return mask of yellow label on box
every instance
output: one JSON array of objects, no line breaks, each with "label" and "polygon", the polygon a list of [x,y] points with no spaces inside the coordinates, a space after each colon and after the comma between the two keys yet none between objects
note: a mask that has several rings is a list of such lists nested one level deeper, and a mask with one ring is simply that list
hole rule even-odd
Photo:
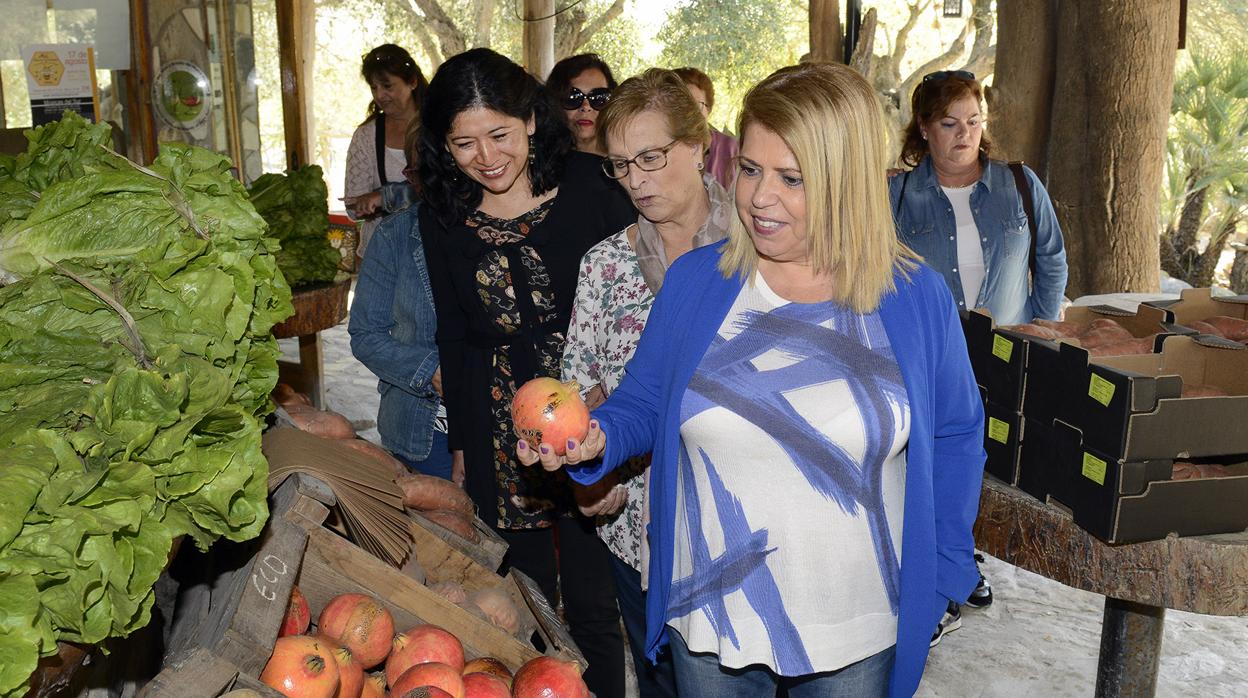
[{"label": "yellow label on box", "polygon": [[992,354],[1003,361],[1008,363],[1011,357],[1014,344],[1011,340],[1007,339],[1003,336],[994,334],[993,341]]},{"label": "yellow label on box", "polygon": [[991,417],[988,420],[988,434],[989,438],[1003,444],[1008,442],[1010,428],[1008,423]]},{"label": "yellow label on box", "polygon": [[1083,476],[1084,476],[1100,485],[1104,485],[1107,465],[1105,461],[1086,452],[1083,454],[1082,471]]},{"label": "yellow label on box", "polygon": [[1110,403],[1113,397],[1115,390],[1115,385],[1111,382],[1103,378],[1096,373],[1092,373],[1089,384],[1088,395],[1093,399],[1107,407]]}]

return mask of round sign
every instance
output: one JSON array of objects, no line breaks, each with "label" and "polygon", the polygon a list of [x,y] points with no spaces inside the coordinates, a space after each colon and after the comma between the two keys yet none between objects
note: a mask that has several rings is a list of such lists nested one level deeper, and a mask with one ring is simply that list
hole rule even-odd
[{"label": "round sign", "polygon": [[188,61],[172,61],[162,67],[153,84],[152,104],[157,115],[167,126],[183,130],[191,130],[203,124],[209,116],[211,108],[211,87],[208,77],[200,67]]}]

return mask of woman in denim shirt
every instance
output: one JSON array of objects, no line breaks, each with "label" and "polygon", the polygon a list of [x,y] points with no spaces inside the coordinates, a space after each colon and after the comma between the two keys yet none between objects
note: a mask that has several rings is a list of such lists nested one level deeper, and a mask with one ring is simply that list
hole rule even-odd
[{"label": "woman in denim shirt", "polygon": [[890,182],[890,194],[900,239],[943,276],[961,310],[985,307],[998,325],[1025,323],[1037,318],[1058,320],[1068,274],[1062,235],[1051,201],[1035,173],[1023,167],[1034,210],[1036,229],[1036,257],[1034,273],[1029,268],[1031,237],[1027,215],[1012,172],[1005,162],[988,159],[991,144],[984,132],[981,86],[967,71],[942,71],[927,75],[912,95],[912,119],[905,130],[901,161],[914,169],[894,176]]},{"label": "woman in denim shirt", "polygon": [[[447,441],[445,411],[440,402],[441,382],[438,351],[434,339],[436,318],[418,218],[419,206],[408,207],[415,195],[411,183],[391,183],[382,187],[382,196],[390,210],[400,211],[380,222],[365,253],[357,283],[348,327],[353,355],[378,377],[378,390],[381,396],[377,426],[384,446],[413,470],[459,482],[463,480],[462,459],[453,459]],[[416,128],[414,123],[408,134],[408,149],[410,163]],[[416,177],[411,166],[404,170],[405,177]]]}]

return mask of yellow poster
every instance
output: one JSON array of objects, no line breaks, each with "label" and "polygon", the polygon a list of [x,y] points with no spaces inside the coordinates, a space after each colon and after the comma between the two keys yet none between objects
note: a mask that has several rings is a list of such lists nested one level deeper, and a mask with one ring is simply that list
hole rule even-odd
[{"label": "yellow poster", "polygon": [[59,120],[64,111],[69,110],[93,121],[99,121],[99,108],[98,89],[95,77],[94,52],[93,46],[85,44],[38,44],[23,46],[22,52],[32,112],[32,123],[36,126]]}]

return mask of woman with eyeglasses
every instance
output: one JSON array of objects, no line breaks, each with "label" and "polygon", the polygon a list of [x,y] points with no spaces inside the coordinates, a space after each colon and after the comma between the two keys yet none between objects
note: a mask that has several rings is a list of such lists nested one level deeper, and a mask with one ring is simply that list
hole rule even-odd
[{"label": "woman with eyeglasses", "polygon": [[427,82],[422,72],[406,50],[394,44],[384,44],[373,49],[363,57],[361,73],[372,93],[365,121],[355,130],[348,148],[343,203],[352,219],[364,220],[356,253],[362,258],[381,215],[393,212],[383,199],[383,185],[404,182],[403,171],[407,162],[404,143],[409,124],[418,114]]},{"label": "woman with eyeglasses", "polygon": [[743,101],[734,219],[726,241],[686,252],[668,270],[622,382],[594,412],[586,439],[568,442],[565,456],[519,444],[517,457],[592,485],[639,453],[651,452],[646,650],[651,659],[668,644],[680,698],[731,696],[909,696],[919,687],[931,631],[950,600],[963,601],[976,582],[971,535],[983,471],[983,411],[952,298],[940,278],[896,238],[886,188],[887,133],[876,92],[860,74],[845,65],[807,64],[780,69],[751,89]]},{"label": "woman with eyeglasses", "polygon": [[568,126],[575,140],[575,148],[582,152],[603,155],[598,136],[599,113],[605,108],[617,84],[607,63],[597,53],[585,53],[566,58],[555,64],[546,82],[546,90],[562,107]]},{"label": "woman with eyeglasses", "polygon": [[[596,408],[621,382],[669,265],[686,252],[724,239],[733,211],[730,196],[706,170],[703,158],[709,130],[702,111],[674,71],[652,69],[622,82],[601,114],[599,135],[607,155],[602,164],[607,175],[619,181],[640,213],[635,222],[592,248],[582,261],[577,293],[563,358],[563,379],[576,379],[587,391],[587,403]],[[670,659],[662,656],[654,665],[645,658],[645,596],[640,582],[647,565],[644,526],[648,456],[635,458],[594,485],[577,491],[582,513],[599,516],[599,534],[611,550],[618,598],[634,661],[641,696],[676,696]]]},{"label": "woman with eyeglasses", "polygon": [[[380,221],[365,252],[356,283],[348,327],[353,355],[378,377],[379,404],[377,426],[383,445],[411,471],[452,480],[462,486],[464,475],[462,452],[452,453],[448,443],[446,411],[441,402],[442,390],[438,351],[435,342],[436,318],[417,209],[408,207],[415,195],[413,183],[390,183],[382,187],[383,197],[398,212]],[[410,119],[405,147],[409,164],[404,172],[414,177],[420,119]]]},{"label": "woman with eyeglasses", "polygon": [[510,410],[516,388],[539,375],[558,378],[581,259],[590,248],[631,221],[636,215],[624,192],[602,175],[598,157],[571,151],[572,139],[561,114],[537,80],[507,58],[488,49],[473,49],[446,60],[433,77],[422,112],[418,163],[421,187],[420,223],[438,321],[437,338],[449,424],[450,448],[464,451],[465,488],[478,507],[478,514],[508,542],[510,564],[533,578],[552,602],[561,597],[572,636],[589,661],[585,679],[593,693],[604,698],[624,695],[624,650],[608,550],[595,534],[592,520],[577,513],[567,477],[523,468],[517,463]]},{"label": "woman with eyeglasses", "polygon": [[[986,308],[998,325],[1026,323],[1036,319],[1058,320],[1068,272],[1062,235],[1049,195],[1031,168],[990,159],[991,143],[985,131],[981,85],[968,71],[939,71],[925,76],[912,95],[912,117],[903,134],[901,162],[912,169],[891,177],[890,192],[900,238],[944,277],[960,309]],[[1029,216],[1025,202],[1031,203]]]}]

